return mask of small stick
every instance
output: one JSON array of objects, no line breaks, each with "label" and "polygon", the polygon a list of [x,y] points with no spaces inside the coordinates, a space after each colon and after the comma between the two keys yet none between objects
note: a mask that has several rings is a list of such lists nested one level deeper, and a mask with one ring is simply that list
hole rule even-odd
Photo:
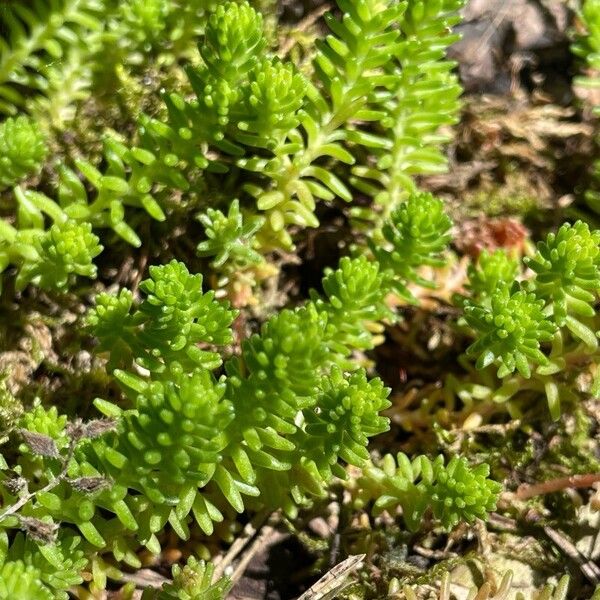
[{"label": "small stick", "polygon": [[277,529],[271,524],[267,524],[261,529],[260,533],[254,541],[247,552],[243,556],[230,577],[231,582],[235,584],[242,576],[253,557],[264,547]]},{"label": "small stick", "polygon": [[563,490],[567,488],[580,488],[589,487],[593,484],[600,481],[600,473],[574,475],[555,479],[537,484],[523,484],[519,486],[516,492],[516,498],[523,500],[536,496]]},{"label": "small stick", "polygon": [[497,513],[490,513],[488,520],[489,524],[497,529],[514,532],[518,530],[518,526],[515,520],[504,516]]},{"label": "small stick", "polygon": [[544,531],[554,544],[570,558],[578,564],[583,574],[592,584],[597,585],[600,581],[600,569],[594,562],[583,555],[569,539],[560,532],[548,526],[544,526]]},{"label": "small stick", "polygon": [[61,460],[65,461],[62,463],[60,472],[42,488],[33,492],[28,492],[21,496],[17,502],[13,505],[8,506],[0,515],[0,521],[7,517],[16,513],[25,505],[38,494],[42,494],[50,491],[59,485],[67,476],[69,465],[73,457],[77,441],[73,437],[70,441],[66,456]]},{"label": "small stick", "polygon": [[324,600],[329,597],[333,593],[340,590],[345,584],[347,576],[352,572],[358,569],[363,565],[366,554],[352,555],[337,565],[327,573],[305,592],[298,600]]},{"label": "small stick", "polygon": [[435,550],[431,549],[418,545],[414,545],[413,549],[417,555],[418,554],[426,558],[433,559],[438,561],[447,559],[458,556],[453,552],[445,550]]},{"label": "small stick", "polygon": [[213,582],[218,581],[224,573],[226,568],[230,565],[254,536],[268,517],[263,511],[256,515],[245,527],[241,535],[237,537],[227,552],[220,561],[212,560],[215,565],[213,576]]},{"label": "small stick", "polygon": [[132,573],[122,573],[122,580],[128,582],[133,582],[137,588],[142,589],[149,587],[157,589],[161,588],[164,583],[171,580],[150,569],[144,568]]}]

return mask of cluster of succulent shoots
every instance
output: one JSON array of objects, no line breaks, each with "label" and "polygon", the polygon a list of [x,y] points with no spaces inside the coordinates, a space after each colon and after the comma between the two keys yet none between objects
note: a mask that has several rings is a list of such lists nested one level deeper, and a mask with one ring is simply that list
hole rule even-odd
[{"label": "cluster of succulent shoots", "polygon": [[[0,271],[27,271],[17,280],[19,289],[30,283],[45,285],[28,274],[35,264],[51,272],[35,244],[56,223],[90,224],[93,236],[105,237],[107,228],[135,248],[143,244],[139,226],[145,217],[167,223],[177,194],[179,203],[205,208],[198,215],[209,241],[199,246],[200,256],[215,256],[212,267],[222,285],[233,287],[237,278],[254,288],[274,270],[264,267],[264,258],[270,251],[293,249],[293,230],[317,226],[316,202],[341,199],[351,204],[356,189],[375,198],[371,208],[350,206],[351,218],[376,236],[383,222],[408,191],[415,191],[414,176],[443,170],[446,161],[439,149],[441,127],[456,121],[460,88],[444,51],[457,37],[447,31],[457,20],[461,0],[444,0],[425,7],[422,2],[340,1],[344,19],[326,16],[330,32],[316,50],[311,76],[273,48],[267,35],[262,14],[247,2],[197,2],[195,9],[177,0],[120,3],[117,11],[111,0],[57,0],[39,14],[11,4],[2,17],[13,34],[7,38],[3,56],[19,76],[3,77],[0,63],[0,95],[6,114],[28,112],[0,123],[0,184],[15,206],[15,218],[0,220]],[[31,86],[34,106],[69,102],[76,111],[97,86],[107,86],[106,70],[123,71],[153,53],[164,58],[175,51],[178,59],[194,54],[184,72],[193,97],[174,89],[162,94],[157,116],[142,113],[131,118],[135,134],[126,140],[114,133],[98,132],[104,140],[102,153],[91,162],[78,156],[48,161],[50,144],[66,125],[50,125],[17,93],[12,82]],[[70,48],[71,39],[89,39],[98,47],[84,58],[87,81],[78,70],[73,97],[38,82],[52,77],[44,72],[47,56],[81,54],[82,48]],[[55,287],[64,289],[74,283],[76,276],[95,277],[92,262],[100,250],[98,239],[85,235],[75,260],[66,249],[62,258],[69,277],[57,277]],[[33,43],[25,36],[22,21],[32,28],[48,16],[45,11],[55,11],[52,21]],[[43,191],[35,189],[36,177],[44,164],[53,173]],[[240,174],[224,196],[222,180]],[[375,170],[370,159],[359,165],[365,152],[379,161]],[[160,30],[165,34],[157,40],[153,32]]]},{"label": "cluster of succulent shoots", "polygon": [[516,415],[521,408],[521,399],[541,395],[547,398],[548,408],[553,419],[558,419],[561,413],[561,401],[571,402],[577,399],[575,379],[580,378],[582,368],[587,370],[590,378],[584,390],[585,395],[596,397],[600,396],[600,378],[598,374],[600,322],[595,307],[600,297],[600,230],[591,230],[587,223],[579,221],[573,224],[567,223],[538,243],[535,253],[521,260],[501,250],[491,253],[483,252],[468,273],[467,295],[457,296],[456,303],[464,309],[464,321],[474,332],[476,339],[467,349],[466,358],[474,360],[477,370],[494,370],[497,380],[484,391],[482,386],[478,391],[481,399],[490,399],[496,402],[509,402]]},{"label": "cluster of succulent shoots", "polygon": [[[371,350],[380,338],[379,326],[396,318],[385,301],[390,294],[403,294],[406,300],[415,301],[406,286],[431,284],[419,274],[419,266],[440,264],[452,222],[443,213],[443,202],[427,194],[414,194],[393,212],[382,231],[383,241],[375,254],[342,258],[338,269],[325,272],[322,294],[313,292],[307,304],[279,312],[264,323],[259,332],[242,342],[241,354],[227,358],[225,350],[233,339],[232,324],[239,312],[204,288],[202,275],[193,275],[181,261],[150,267],[150,277],[140,284],[141,299],[126,289],[98,296],[86,322],[98,343],[97,352],[107,355],[107,368],[124,393],[119,404],[99,399],[94,402],[102,418],[85,423],[69,421],[54,408],[35,407],[21,416],[13,431],[22,441],[16,461],[3,473],[0,488],[5,508],[0,514],[0,525],[6,533],[25,528],[31,554],[10,548],[5,568],[35,571],[45,587],[60,595],[67,589],[64,580],[44,579],[57,558],[35,555],[35,546],[45,544],[66,554],[66,547],[78,543],[83,551],[72,551],[68,584],[81,583],[75,571],[88,559],[100,575],[91,588],[100,590],[106,582],[106,555],[130,567],[140,567],[139,547],[158,554],[161,550],[161,533],[167,526],[185,540],[195,528],[210,537],[237,513],[282,510],[290,519],[316,499],[325,498],[332,481],[347,479],[347,464],[362,469],[360,500],[363,507],[374,501],[376,509],[402,509],[406,526],[416,530],[426,512],[444,528],[485,516],[495,505],[500,485],[490,480],[487,465],[471,466],[464,458],[450,461],[400,457],[397,470],[385,462],[381,469],[372,463],[367,447],[370,438],[389,429],[389,420],[380,413],[390,406],[389,391],[378,378],[370,378],[355,357],[355,352]],[[183,569],[196,582],[192,599],[212,592],[219,599],[228,587],[225,581],[206,587],[208,566],[193,562]],[[408,247],[412,253],[404,262],[398,258]]]}]

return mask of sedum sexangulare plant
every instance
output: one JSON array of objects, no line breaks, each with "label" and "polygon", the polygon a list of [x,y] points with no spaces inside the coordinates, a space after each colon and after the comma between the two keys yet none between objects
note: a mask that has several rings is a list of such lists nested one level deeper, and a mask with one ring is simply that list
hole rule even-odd
[{"label": "sedum sexangulare plant", "polygon": [[[203,278],[176,261],[150,268],[150,277],[141,283],[139,300],[130,291],[99,295],[86,320],[98,342],[98,351],[108,357],[107,370],[122,391],[122,401],[95,400],[101,419],[70,422],[54,408],[38,406],[21,417],[14,435],[21,437],[18,457],[0,483],[4,508],[0,513],[0,526],[7,532],[24,528],[34,543],[55,546],[74,533],[83,539],[84,555],[71,555],[75,570],[96,553],[109,553],[123,565],[140,566],[136,551],[141,545],[154,554],[161,551],[160,533],[167,526],[185,540],[195,531],[212,536],[217,526],[237,513],[280,510],[293,519],[300,509],[325,496],[333,479],[347,480],[346,465],[363,468],[377,507],[402,505],[407,525],[414,530],[428,507],[445,528],[481,517],[494,508],[499,486],[489,480],[486,466],[471,467],[463,457],[445,465],[440,457],[432,463],[425,457],[416,458],[409,482],[416,492],[395,495],[382,491],[386,485],[369,459],[368,440],[390,428],[388,419],[380,413],[389,407],[388,390],[379,378],[370,378],[352,354],[370,349],[380,342],[380,324],[396,319],[385,298],[410,283],[427,284],[415,273],[419,266],[440,263],[451,222],[445,217],[430,221],[422,217],[442,209],[441,201],[417,193],[392,214],[388,237],[390,261],[379,261],[375,255],[341,259],[339,268],[325,273],[322,293],[314,292],[307,304],[278,312],[242,343],[240,355],[228,356],[226,350],[233,340],[232,324],[238,312],[203,288]],[[174,586],[166,586],[159,597],[171,597],[181,585],[180,597],[221,597],[228,584],[209,584],[203,564],[193,563],[175,573]],[[62,580],[44,579],[41,558],[31,558],[45,589],[60,590]],[[408,245],[420,249],[405,267],[396,254]],[[391,477],[391,489],[404,488]],[[11,556],[20,555],[12,541]],[[82,579],[73,573],[72,584]]]},{"label": "sedum sexangulare plant", "polygon": [[518,261],[499,250],[492,254],[482,253],[477,265],[470,267],[466,296],[457,297],[457,303],[464,308],[464,320],[477,337],[467,350],[466,357],[475,361],[475,367],[480,370],[496,369],[497,385],[478,392],[498,403],[538,394],[546,397],[552,418],[559,419],[562,400],[572,401],[577,398],[575,381],[582,366],[588,374],[592,383],[586,386],[584,395],[597,396],[600,391],[598,373],[598,333],[600,329],[596,308],[600,291],[600,231],[591,229],[587,223],[578,220],[575,224],[566,223],[538,243],[534,254]]},{"label": "sedum sexangulare plant", "polygon": [[[166,58],[197,42],[198,52],[185,68],[186,91],[165,89],[153,114],[140,114],[131,136],[106,133],[101,156],[90,160],[78,155],[55,162],[56,202],[44,194],[44,202],[58,204],[72,220],[90,222],[94,229],[110,229],[132,246],[141,246],[140,232],[128,222],[132,214],[139,223],[138,212],[162,222],[182,204],[209,210],[229,211],[228,204],[236,195],[249,223],[258,224],[253,249],[263,256],[272,250],[291,250],[297,228],[317,227],[316,203],[353,200],[354,186],[362,191],[374,171],[364,153],[377,156],[384,181],[368,186],[376,201],[363,217],[372,224],[375,239],[382,222],[407,195],[415,191],[414,176],[443,170],[444,160],[436,145],[443,140],[436,132],[455,120],[459,105],[456,99],[460,90],[444,51],[456,37],[447,31],[457,20],[458,0],[424,4],[420,2],[339,0],[343,19],[329,14],[324,19],[330,31],[317,45],[311,69],[303,69],[272,49],[261,12],[247,1],[219,3],[190,3],[188,17],[178,0],[126,1],[115,8],[110,0],[96,0],[75,6],[59,0],[45,9],[66,27],[83,28],[78,32],[39,28],[45,40],[31,65],[41,68],[44,53],[74,55],[90,67],[73,77],[73,97],[67,100],[64,88],[45,100],[56,114],[63,114],[53,101],[78,108],[94,90],[94,78],[115,80],[115,76],[151,55],[170,69],[177,68]],[[94,47],[87,52],[70,47],[70,38],[87,36]],[[241,173],[225,199],[218,180]],[[14,8],[20,18],[37,23],[38,16]],[[231,275],[218,274],[218,281],[232,282]],[[118,87],[126,86],[135,74],[126,76]],[[216,198],[218,206],[206,205],[206,198]],[[38,163],[46,154],[38,143]],[[41,191],[23,190],[25,198]],[[262,278],[253,274],[256,288]],[[19,102],[9,112],[21,111]],[[9,26],[17,20],[7,14]],[[210,221],[215,213],[205,212]],[[11,99],[8,87],[4,98]],[[47,79],[60,80],[60,74]]]},{"label": "sedum sexangulare plant", "polygon": [[[123,573],[165,559],[174,544],[182,548],[163,585],[143,590],[143,598],[224,600],[234,583],[209,557],[245,524],[275,513],[292,522],[345,487],[354,501],[349,510],[368,509],[376,520],[386,510],[406,535],[446,531],[487,517],[495,508],[501,488],[484,462],[464,456],[387,455],[380,461],[368,445],[390,429],[391,389],[374,373],[374,351],[388,334],[436,284],[429,278],[445,265],[453,225],[441,200],[417,188],[417,177],[445,170],[446,129],[458,119],[460,85],[445,52],[454,41],[462,0],[341,0],[309,29],[316,40],[305,62],[278,37],[275,1],[215,0],[36,0],[30,5],[12,3],[0,11],[0,236],[0,269],[7,306],[47,312],[30,321],[2,317],[0,335],[12,343],[14,332],[24,325],[45,355],[38,371],[0,373],[0,598],[99,598]],[[597,235],[578,225],[550,237],[528,266],[537,273],[538,289],[513,283],[519,266],[499,255],[472,278],[471,293],[461,300],[469,327],[481,334],[467,354],[505,379],[547,377],[562,366],[557,354],[559,332],[570,332],[563,342],[592,348]],[[306,244],[306,228],[317,230],[324,205],[347,223],[352,239],[338,245],[347,255],[328,261],[317,289],[287,286],[297,241]],[[0,368],[14,357],[0,353]],[[132,580],[119,593],[132,595]],[[19,341],[20,357],[31,348]],[[47,391],[39,381],[58,383]]]}]

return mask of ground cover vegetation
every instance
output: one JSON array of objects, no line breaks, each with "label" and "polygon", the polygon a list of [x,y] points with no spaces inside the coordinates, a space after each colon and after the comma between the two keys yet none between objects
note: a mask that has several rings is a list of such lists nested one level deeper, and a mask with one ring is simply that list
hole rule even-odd
[{"label": "ground cover vegetation", "polygon": [[[473,5],[459,0],[342,0],[323,2],[179,0],[13,0],[0,3],[0,598],[37,600],[79,598],[222,600],[229,598],[561,599],[600,597],[598,550],[600,449],[597,445],[600,389],[600,244],[595,95],[600,65],[600,1],[590,0],[565,9],[564,38],[573,95],[561,110],[546,99],[545,130],[531,88],[522,102],[532,123],[521,146],[510,141],[516,124],[485,113],[463,89],[468,83],[460,57]],[[560,170],[543,136],[582,137],[571,168],[578,180],[558,198],[533,191],[541,170]],[[479,51],[508,17],[505,8],[477,42]],[[504,138],[494,146],[484,126],[491,121]],[[523,152],[533,146],[543,161]]]}]

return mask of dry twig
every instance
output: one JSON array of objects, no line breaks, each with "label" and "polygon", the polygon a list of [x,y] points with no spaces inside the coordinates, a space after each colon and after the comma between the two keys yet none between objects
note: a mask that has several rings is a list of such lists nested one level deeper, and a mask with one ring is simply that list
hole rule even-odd
[{"label": "dry twig", "polygon": [[568,538],[561,532],[549,526],[543,528],[546,534],[559,549],[568,557],[578,564],[583,574],[592,584],[597,585],[600,581],[600,569],[596,563],[584,556]]},{"label": "dry twig", "polygon": [[[220,560],[218,556],[212,561],[215,565],[213,580],[215,582],[223,576],[225,571],[233,562],[251,540],[257,533],[269,517],[263,512],[256,515],[245,527],[241,534],[236,539],[227,552]],[[278,513],[274,513],[269,520],[272,526],[278,517]]]},{"label": "dry twig", "polygon": [[579,488],[590,487],[595,483],[600,481],[600,473],[594,473],[590,474],[582,474],[559,478],[536,484],[523,484],[519,486],[516,492],[516,498],[523,500],[536,496],[563,490],[569,488]]}]

